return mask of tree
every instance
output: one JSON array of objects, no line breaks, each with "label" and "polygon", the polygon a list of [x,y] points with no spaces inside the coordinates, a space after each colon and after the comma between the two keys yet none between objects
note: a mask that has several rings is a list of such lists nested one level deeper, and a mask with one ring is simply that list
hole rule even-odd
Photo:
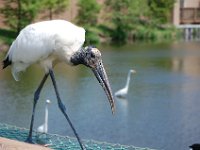
[{"label": "tree", "polygon": [[44,9],[43,7],[44,11],[46,8],[48,11],[48,15],[50,20],[54,19],[53,18],[53,14],[61,12],[65,10],[69,4],[69,0],[43,0],[42,3],[43,1]]},{"label": "tree", "polygon": [[18,34],[20,31],[20,30],[32,21],[33,21],[36,16],[38,12],[40,7],[39,2],[40,1],[33,0],[4,0],[4,6],[5,7],[1,8],[2,15],[3,14],[5,19],[5,23],[10,27],[14,29]]},{"label": "tree", "polygon": [[78,8],[78,13],[76,19],[77,23],[82,26],[86,29],[86,42],[84,42],[88,44],[93,43],[99,43],[99,31],[97,27],[98,15],[100,11],[101,5],[95,0],[79,0],[78,2],[79,10]]},{"label": "tree", "polygon": [[123,43],[127,41],[128,40],[134,40],[134,39],[139,37],[150,38],[152,39],[159,35],[159,29],[163,23],[168,23],[170,20],[171,11],[174,5],[175,0],[106,0],[106,9],[108,10],[104,11],[108,14],[109,12],[109,18],[105,18],[112,24],[109,25],[111,30],[110,35],[113,41],[119,43],[119,42]]},{"label": "tree", "polygon": [[152,18],[157,20],[158,22],[163,23],[168,23],[170,21],[171,17],[172,7],[173,9],[174,3],[177,1],[175,0],[149,0],[148,4],[149,4],[150,9]]},{"label": "tree", "polygon": [[148,1],[150,0],[131,0],[129,8],[130,14],[134,17],[139,17],[137,18],[143,17],[147,17],[149,14],[149,10]]},{"label": "tree", "polygon": [[87,25],[85,24],[93,26],[96,25],[98,17],[99,11],[100,13],[100,8],[101,8],[100,4],[97,3],[96,0],[79,0],[78,4],[79,8],[78,12],[77,19],[78,24]]},{"label": "tree", "polygon": [[132,18],[133,16],[130,15],[130,11],[131,1],[133,0],[106,0],[105,2],[107,11],[111,12],[110,19],[114,27],[112,33],[111,31],[111,36],[113,41],[121,42],[123,43],[127,39],[129,27],[130,27]]}]

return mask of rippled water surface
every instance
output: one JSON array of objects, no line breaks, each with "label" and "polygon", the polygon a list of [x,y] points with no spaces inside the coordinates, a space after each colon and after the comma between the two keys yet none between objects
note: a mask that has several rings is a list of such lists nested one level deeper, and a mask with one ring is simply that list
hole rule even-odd
[{"label": "rippled water surface", "polygon": [[[174,149],[187,150],[189,145],[200,141],[200,57],[200,44],[196,43],[182,43],[180,44],[171,44],[155,46],[140,46],[136,44],[122,47],[116,46],[99,46],[102,52],[104,64],[112,86],[113,92],[121,88],[125,85],[127,74],[129,69],[134,69],[138,72],[132,76],[128,94],[126,99],[116,99],[116,114],[112,115],[109,104],[104,92],[90,69],[83,66],[71,67],[64,64],[60,64],[55,67],[55,74],[62,99],[66,106],[69,115],[75,127],[81,138],[136,146],[170,150]],[[21,81],[15,82],[10,73],[10,68],[0,71],[0,122],[23,127],[29,128],[31,116],[33,100],[33,94],[43,76],[43,71],[38,65],[34,65],[21,75]],[[34,128],[43,123],[44,115],[45,100],[50,99],[52,103],[49,107],[49,133],[54,133],[63,135],[74,136],[73,133],[64,117],[57,107],[57,102],[51,81],[48,79],[41,94],[37,107],[36,112]],[[5,57],[1,52],[1,58]]]}]

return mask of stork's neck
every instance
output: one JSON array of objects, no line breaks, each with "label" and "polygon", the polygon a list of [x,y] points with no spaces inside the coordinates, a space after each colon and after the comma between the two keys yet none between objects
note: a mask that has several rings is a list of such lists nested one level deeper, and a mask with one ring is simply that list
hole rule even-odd
[{"label": "stork's neck", "polygon": [[45,111],[45,119],[44,128],[47,132],[48,128],[47,130],[48,126],[48,104],[46,104]]},{"label": "stork's neck", "polygon": [[84,63],[84,59],[85,55],[84,48],[82,47],[72,55],[70,60],[73,65],[77,65],[82,64]]},{"label": "stork's neck", "polygon": [[127,90],[128,92],[130,81],[131,74],[130,70],[127,77],[127,81],[125,87]]}]

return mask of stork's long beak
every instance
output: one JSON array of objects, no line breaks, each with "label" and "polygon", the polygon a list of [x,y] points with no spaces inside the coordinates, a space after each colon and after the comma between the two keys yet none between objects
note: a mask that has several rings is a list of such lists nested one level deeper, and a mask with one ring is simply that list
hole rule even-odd
[{"label": "stork's long beak", "polygon": [[115,106],[114,99],[112,93],[112,92],[108,78],[103,65],[102,61],[100,61],[97,65],[96,67],[92,68],[92,70],[97,79],[103,88],[108,98],[111,108],[112,114],[114,114],[115,110]]}]

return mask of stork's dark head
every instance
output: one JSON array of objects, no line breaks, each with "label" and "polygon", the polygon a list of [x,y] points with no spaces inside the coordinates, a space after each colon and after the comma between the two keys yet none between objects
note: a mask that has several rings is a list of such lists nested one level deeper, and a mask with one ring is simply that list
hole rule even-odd
[{"label": "stork's dark head", "polygon": [[101,55],[100,51],[96,48],[93,46],[86,46],[84,52],[85,50],[85,56],[83,60],[84,60],[83,64],[87,66],[87,67],[94,68],[100,63],[102,62]]},{"label": "stork's dark head", "polygon": [[99,82],[103,88],[107,96],[110,103],[111,108],[112,112],[113,113],[114,113],[115,107],[112,91],[110,86],[108,78],[103,65],[100,51],[96,48],[93,46],[88,46],[84,48],[83,48],[76,53],[71,58],[71,62],[75,65],[82,64],[90,68],[92,68],[91,69]]}]

